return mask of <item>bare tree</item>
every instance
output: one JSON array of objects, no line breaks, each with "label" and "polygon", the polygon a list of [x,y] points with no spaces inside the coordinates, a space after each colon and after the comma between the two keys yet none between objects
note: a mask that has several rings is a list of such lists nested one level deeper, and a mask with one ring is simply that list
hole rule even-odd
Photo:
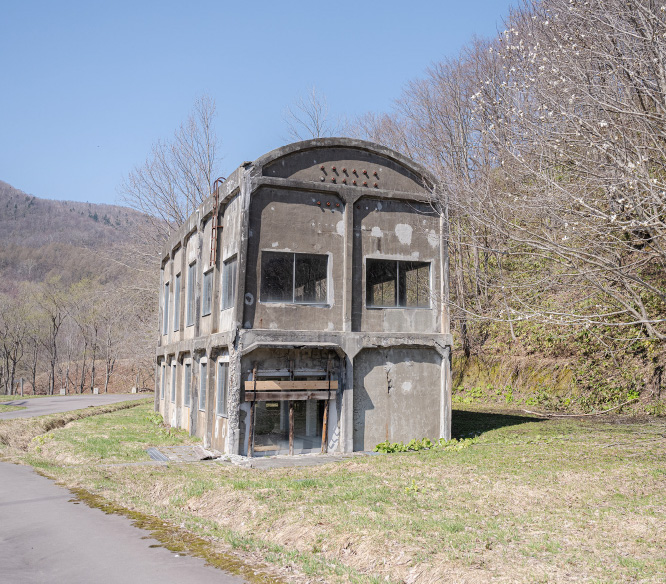
[{"label": "bare tree", "polygon": [[[500,162],[497,186],[501,193],[484,199],[485,221],[511,242],[504,251],[524,259],[530,257],[540,266],[533,278],[521,277],[510,290],[514,312],[521,318],[542,318],[553,323],[641,327],[649,337],[666,339],[665,315],[666,291],[666,135],[662,127],[666,114],[666,12],[652,0],[598,0],[594,1],[545,0],[526,4],[512,14],[495,49],[502,63],[503,77],[481,80],[476,95],[477,111]],[[567,302],[556,307],[546,306],[547,290],[568,290]]]},{"label": "bare tree", "polygon": [[170,231],[182,224],[200,204],[210,195],[219,170],[218,140],[214,129],[215,101],[206,95],[197,100],[189,117],[175,132],[171,140],[156,142],[145,162],[130,173],[120,186],[121,200],[129,206],[146,214],[150,219],[153,228],[150,237],[157,239],[160,245],[168,236]]},{"label": "bare tree", "polygon": [[346,125],[341,118],[331,119],[326,96],[317,90],[313,85],[304,95],[296,99],[293,104],[287,107],[283,114],[283,119],[287,127],[288,135],[291,140],[298,141],[310,139],[335,136],[346,132]]}]

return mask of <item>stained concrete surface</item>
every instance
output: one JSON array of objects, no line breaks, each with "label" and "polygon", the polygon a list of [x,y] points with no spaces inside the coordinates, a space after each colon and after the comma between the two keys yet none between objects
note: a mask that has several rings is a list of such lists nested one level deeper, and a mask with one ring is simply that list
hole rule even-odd
[{"label": "stained concrete surface", "polygon": [[8,405],[25,407],[27,409],[0,413],[0,420],[7,419],[36,417],[49,414],[58,413],[95,406],[107,405],[124,401],[128,401],[153,397],[153,393],[147,394],[114,394],[92,395],[51,396],[26,399],[17,396],[16,400],[0,402],[4,405]]},{"label": "stained concrete surface", "polygon": [[86,584],[93,582],[97,584],[145,584],[155,582],[162,584],[180,584],[187,582],[202,584],[241,584],[245,580],[205,565],[202,559],[175,554],[162,547],[149,547],[160,544],[145,531],[132,526],[130,519],[116,515],[107,515],[100,510],[71,502],[72,494],[66,489],[59,487],[50,480],[36,474],[31,468],[0,462],[0,581],[27,584],[55,583]]}]

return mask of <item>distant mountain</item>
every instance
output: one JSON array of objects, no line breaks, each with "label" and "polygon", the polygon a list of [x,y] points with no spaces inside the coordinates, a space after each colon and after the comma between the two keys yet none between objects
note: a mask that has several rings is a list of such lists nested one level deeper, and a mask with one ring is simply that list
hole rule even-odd
[{"label": "distant mountain", "polygon": [[28,194],[0,180],[0,244],[16,244],[24,246],[37,247],[57,243],[63,243],[94,248],[125,240],[129,230],[147,221],[146,216],[132,209],[122,206],[42,199]]},{"label": "distant mountain", "polygon": [[148,222],[146,216],[130,208],[113,205],[50,200],[32,196],[0,180],[0,291],[24,281],[38,282],[57,275],[67,282],[74,282],[84,277],[97,277],[106,282],[122,276],[123,266],[99,259],[113,254],[114,248],[127,242],[133,230]]}]

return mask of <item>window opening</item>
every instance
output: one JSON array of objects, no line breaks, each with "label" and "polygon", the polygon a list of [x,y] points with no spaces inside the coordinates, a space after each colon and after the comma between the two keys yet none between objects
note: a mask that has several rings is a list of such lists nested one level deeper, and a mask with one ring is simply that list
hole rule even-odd
[{"label": "window opening", "polygon": [[165,385],[166,369],[165,364],[161,364],[161,373],[160,394],[160,398],[164,400],[165,390]]},{"label": "window opening", "polygon": [[186,326],[192,326],[194,323],[194,302],[196,278],[196,262],[195,262],[188,267],[187,297]]},{"label": "window opening", "polygon": [[180,304],[181,282],[181,275],[177,274],[175,278],[174,293],[174,304],[173,308],[174,316],[174,331],[178,331],[180,327]]},{"label": "window opening", "polygon": [[208,272],[204,273],[203,277],[202,292],[202,317],[211,314],[212,296],[212,281],[213,271],[209,270]]},{"label": "window opening", "polygon": [[219,361],[218,365],[216,407],[216,415],[226,417],[227,415],[228,380],[228,374],[229,366],[228,362]]},{"label": "window opening", "polygon": [[263,251],[262,255],[261,270],[261,300],[267,302],[281,302],[307,304],[325,304],[327,300],[328,255],[304,254]]},{"label": "window opening", "polygon": [[176,365],[177,364],[173,363],[171,369],[171,402],[175,404],[176,398]]},{"label": "window opening", "polygon": [[207,370],[207,364],[205,361],[200,363],[200,372],[199,395],[199,410],[205,410],[206,398],[206,386],[207,380],[206,376]]},{"label": "window opening", "polygon": [[184,371],[184,407],[190,407],[190,402],[191,388],[192,378],[191,363],[186,363]]},{"label": "window opening", "polygon": [[169,284],[168,282],[164,284],[163,312],[163,333],[164,335],[168,334],[169,314]]},{"label": "window opening", "polygon": [[414,308],[430,308],[430,263],[373,259],[369,257],[366,261],[366,303],[368,307],[389,308],[393,307]]},{"label": "window opening", "polygon": [[234,257],[225,261],[223,265],[222,282],[222,288],[221,311],[233,307],[235,302],[236,286],[236,269],[237,263],[235,255]]}]

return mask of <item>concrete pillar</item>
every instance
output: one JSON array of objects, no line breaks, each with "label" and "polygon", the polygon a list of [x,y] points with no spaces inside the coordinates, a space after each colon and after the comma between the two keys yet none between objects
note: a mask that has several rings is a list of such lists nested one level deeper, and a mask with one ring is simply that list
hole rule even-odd
[{"label": "concrete pillar", "polygon": [[341,396],[340,421],[341,446],[340,450],[343,452],[353,452],[353,425],[354,421],[353,402],[353,378],[354,374],[353,359],[348,356],[344,356],[345,363]]}]

